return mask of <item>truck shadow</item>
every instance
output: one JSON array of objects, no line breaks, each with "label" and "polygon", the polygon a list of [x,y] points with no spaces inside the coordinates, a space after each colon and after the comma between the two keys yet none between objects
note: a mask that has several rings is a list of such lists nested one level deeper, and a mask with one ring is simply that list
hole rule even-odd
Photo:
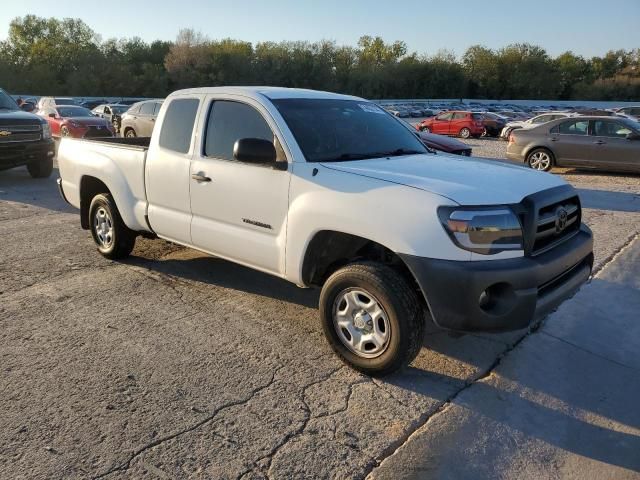
[{"label": "truck shadow", "polygon": [[632,193],[615,191],[591,189],[577,188],[583,208],[625,212],[640,212],[640,186],[637,193]]},{"label": "truck shadow", "polygon": [[318,308],[319,289],[302,289],[282,279],[218,258],[197,253],[198,257],[175,259],[151,260],[141,257],[131,257],[126,263],[136,265],[152,271],[203,284],[216,286],[271,298],[303,306],[309,308]]},{"label": "truck shadow", "polygon": [[56,184],[56,180],[59,176],[58,169],[54,168],[52,175],[48,178],[42,179],[32,179],[25,167],[19,167],[9,170],[0,171],[0,201],[5,200],[24,204],[55,211],[62,212],[73,212],[76,210],[66,203],[60,195]]}]

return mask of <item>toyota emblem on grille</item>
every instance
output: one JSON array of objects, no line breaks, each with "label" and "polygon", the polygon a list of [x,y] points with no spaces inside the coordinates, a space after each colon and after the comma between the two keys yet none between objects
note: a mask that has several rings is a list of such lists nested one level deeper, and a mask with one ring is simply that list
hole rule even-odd
[{"label": "toyota emblem on grille", "polygon": [[0,132],[0,136],[4,137],[12,135],[12,132],[7,130],[3,130],[1,131]]},{"label": "toyota emblem on grille", "polygon": [[563,207],[559,207],[556,211],[556,215],[555,224],[556,233],[560,233],[566,228],[568,219],[568,213]]}]

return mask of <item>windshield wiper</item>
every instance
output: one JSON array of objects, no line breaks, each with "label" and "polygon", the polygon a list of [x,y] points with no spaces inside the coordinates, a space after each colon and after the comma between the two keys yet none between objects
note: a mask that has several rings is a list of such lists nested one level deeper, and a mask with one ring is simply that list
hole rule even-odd
[{"label": "windshield wiper", "polygon": [[419,151],[410,149],[398,148],[400,149],[393,150],[393,151],[376,154],[376,156],[388,157],[395,156],[411,155],[418,154],[422,154],[426,153],[423,151]]}]

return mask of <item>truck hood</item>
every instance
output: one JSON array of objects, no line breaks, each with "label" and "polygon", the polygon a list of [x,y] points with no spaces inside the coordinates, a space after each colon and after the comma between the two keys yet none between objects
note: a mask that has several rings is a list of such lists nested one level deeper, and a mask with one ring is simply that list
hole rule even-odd
[{"label": "truck hood", "polygon": [[40,125],[45,122],[37,115],[20,110],[0,110],[0,126],[27,125]]},{"label": "truck hood", "polygon": [[560,177],[499,160],[478,159],[449,155],[421,155],[408,156],[341,162],[322,163],[325,168],[368,177],[416,188],[448,198],[461,205],[485,205],[518,203],[526,196],[539,191],[567,184]]}]

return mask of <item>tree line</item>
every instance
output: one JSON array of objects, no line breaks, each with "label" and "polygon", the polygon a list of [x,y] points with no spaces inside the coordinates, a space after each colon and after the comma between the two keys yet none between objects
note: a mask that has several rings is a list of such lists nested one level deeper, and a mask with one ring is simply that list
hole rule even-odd
[{"label": "tree line", "polygon": [[610,51],[601,57],[584,58],[569,51],[554,58],[541,47],[524,43],[493,49],[478,45],[470,46],[460,59],[446,50],[431,55],[409,52],[404,42],[387,43],[380,37],[362,36],[356,46],[337,45],[334,41],[265,42],[253,43],[232,39],[212,40],[190,29],[181,30],[174,42],[160,41],[146,42],[138,38],[104,40],[80,19],[43,18],[29,15],[11,20],[7,39],[0,43],[0,85],[8,91],[38,95],[162,97],[179,88],[226,85],[269,85],[318,89],[352,94],[368,98],[460,98],[592,100],[636,101],[640,99],[640,48]]}]

